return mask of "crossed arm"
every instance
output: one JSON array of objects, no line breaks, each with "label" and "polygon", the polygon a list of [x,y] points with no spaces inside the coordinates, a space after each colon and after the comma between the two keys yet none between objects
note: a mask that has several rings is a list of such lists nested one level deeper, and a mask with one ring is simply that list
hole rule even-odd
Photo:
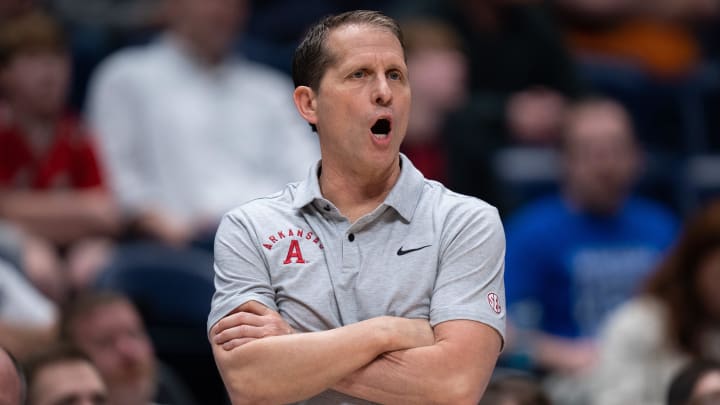
[{"label": "crossed arm", "polygon": [[444,322],[432,329],[426,320],[391,317],[378,317],[327,331],[295,334],[279,314],[252,300],[214,325],[210,337],[215,358],[233,403],[271,404],[292,402],[306,399],[328,389],[334,389],[349,395],[380,403],[431,403],[476,404],[486,387],[499,352],[501,341],[496,331],[482,323],[461,320]]}]

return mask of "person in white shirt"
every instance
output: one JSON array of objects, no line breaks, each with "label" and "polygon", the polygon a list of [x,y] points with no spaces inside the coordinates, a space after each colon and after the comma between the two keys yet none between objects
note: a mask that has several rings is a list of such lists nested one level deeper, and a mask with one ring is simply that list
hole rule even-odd
[{"label": "person in white shirt", "polygon": [[[131,243],[120,244],[109,267],[100,276],[98,287],[120,290],[140,302],[149,327],[169,319],[177,320],[187,333],[156,342],[158,352],[171,353],[179,342],[196,342],[191,350],[211,355],[202,327],[205,323],[213,290],[212,241],[221,216],[235,206],[277,190],[287,183],[304,178],[308,168],[320,158],[317,137],[297,114],[292,97],[292,81],[280,73],[232,54],[232,48],[248,12],[247,0],[163,0],[168,27],[157,39],[145,46],[123,49],[102,62],[91,80],[87,102],[88,121],[99,140],[99,149],[106,165],[109,183],[125,217]],[[218,374],[209,360],[206,376]],[[196,385],[211,387],[211,383],[203,382]]]},{"label": "person in white shirt", "polygon": [[181,245],[214,229],[222,214],[241,203],[279,189],[288,182],[303,178],[307,168],[320,157],[316,138],[294,110],[291,80],[281,74],[233,55],[230,50],[248,10],[245,0],[165,0],[168,28],[158,39],[146,46],[121,50],[101,64],[91,83],[88,102],[89,120],[99,139],[113,190],[129,218],[141,233],[175,245]]}]

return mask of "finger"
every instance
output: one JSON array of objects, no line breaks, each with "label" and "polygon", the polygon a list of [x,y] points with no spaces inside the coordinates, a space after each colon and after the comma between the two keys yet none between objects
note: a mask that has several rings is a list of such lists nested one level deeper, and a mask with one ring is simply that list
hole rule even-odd
[{"label": "finger", "polygon": [[237,312],[229,315],[220,320],[216,325],[215,329],[218,333],[223,330],[242,325],[258,326],[262,326],[268,322],[264,318],[255,314],[244,312]]},{"label": "finger", "polygon": [[264,328],[247,325],[242,325],[224,330],[220,332],[213,337],[213,341],[217,344],[223,344],[233,339],[250,338],[261,338],[267,336]]},{"label": "finger", "polygon": [[264,305],[256,301],[249,301],[239,307],[244,312],[248,312],[259,315],[266,315],[271,314],[275,312]]},{"label": "finger", "polygon": [[223,344],[222,346],[224,350],[229,351],[237,347],[238,347],[257,339],[253,338],[241,338],[239,339],[234,339]]}]

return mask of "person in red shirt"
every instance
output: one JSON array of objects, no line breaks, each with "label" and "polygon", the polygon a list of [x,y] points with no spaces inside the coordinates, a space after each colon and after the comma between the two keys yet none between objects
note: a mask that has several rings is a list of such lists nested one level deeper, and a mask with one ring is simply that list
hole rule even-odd
[{"label": "person in red shirt", "polygon": [[447,121],[452,113],[463,107],[468,101],[470,96],[468,88],[469,61],[462,48],[460,36],[452,27],[437,19],[416,17],[401,22],[407,51],[407,61],[410,82],[413,89],[412,96],[413,112],[409,118],[407,135],[401,147],[401,152],[405,153],[426,178],[449,184],[447,138]]},{"label": "person in red shirt", "polygon": [[92,140],[78,118],[66,112],[65,106],[70,74],[70,59],[58,24],[48,16],[35,12],[26,12],[0,26],[0,88],[8,111],[0,122],[0,219],[16,225],[23,235],[23,268],[32,282],[49,297],[61,303],[71,291],[89,284],[109,253],[110,244],[107,238],[117,232],[120,217],[103,183],[102,172]]}]

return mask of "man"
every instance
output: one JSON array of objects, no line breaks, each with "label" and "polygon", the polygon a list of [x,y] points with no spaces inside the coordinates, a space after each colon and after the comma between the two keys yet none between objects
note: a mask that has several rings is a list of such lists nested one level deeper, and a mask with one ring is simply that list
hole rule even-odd
[{"label": "man", "polygon": [[77,298],[64,309],[61,324],[61,336],[75,345],[88,355],[97,366],[107,385],[108,403],[113,405],[148,404],[154,401],[185,404],[192,402],[183,391],[183,398],[167,397],[174,392],[165,392],[161,384],[165,375],[161,374],[154,353],[153,347],[135,307],[126,297],[113,292],[89,292]]},{"label": "man", "polygon": [[[223,214],[241,203],[265,195],[302,176],[302,171],[318,157],[317,143],[307,125],[296,113],[292,101],[290,79],[276,72],[232,54],[232,49],[249,11],[247,0],[162,0],[168,27],[157,39],[144,46],[120,50],[102,63],[91,83],[88,102],[89,119],[99,138],[100,148],[106,158],[110,183],[128,224],[128,242],[121,245],[99,282],[102,287],[126,292],[137,302],[143,301],[143,315],[152,329],[166,319],[183,316],[176,329],[184,336],[158,337],[155,342],[159,356],[177,363],[201,353],[207,376],[217,372],[203,331],[213,290],[212,251],[214,233]],[[157,289],[152,282],[164,278],[177,289]],[[211,385],[222,386],[218,375]],[[197,384],[203,391],[208,384]]]},{"label": "man", "polygon": [[0,345],[0,405],[20,405],[24,403],[24,383],[22,370],[13,356],[4,348]]},{"label": "man", "polygon": [[[571,106],[566,117],[561,151],[564,175],[561,194],[539,199],[520,210],[507,224],[508,242],[506,280],[510,320],[524,332],[521,346],[508,348],[507,353],[530,354],[531,365],[557,376],[576,376],[592,366],[596,358],[595,336],[608,313],[636,292],[643,278],[648,274],[674,238],[677,226],[674,216],[657,203],[632,195],[632,189],[641,165],[640,151],[633,135],[631,119],[622,106],[610,99],[590,98]],[[579,386],[573,382],[570,388],[574,389]]]},{"label": "man", "polygon": [[26,364],[28,383],[28,405],[103,405],[107,403],[107,390],[98,370],[88,357],[73,346],[57,345],[44,348],[33,356]]},{"label": "man", "polygon": [[108,171],[115,195],[138,233],[173,246],[187,246],[194,240],[203,240],[213,233],[222,214],[241,203],[276,190],[288,181],[296,180],[297,171],[316,159],[317,147],[305,124],[296,116],[288,92],[290,84],[288,79],[266,67],[251,63],[230,53],[248,12],[247,0],[163,0],[168,29],[159,37],[145,46],[121,50],[107,59],[99,68],[91,83],[88,103],[89,119],[100,140],[99,144],[107,159]]},{"label": "man", "polygon": [[228,214],[219,227],[215,248],[216,290],[208,325],[215,358],[233,403],[283,403],[307,400],[310,404],[421,403],[476,404],[486,386],[502,344],[504,331],[504,236],[496,209],[479,200],[447,191],[441,184],[426,180],[399,151],[410,113],[410,92],[401,33],[395,21],[377,12],[356,11],[328,17],[312,27],[296,51],[293,63],[294,99],[299,113],[318,132],[322,160],[312,168],[304,182],[291,184],[282,192],[248,203]]},{"label": "man", "polygon": [[7,120],[0,119],[0,218],[22,230],[25,253],[22,268],[33,284],[54,301],[60,303],[73,293],[90,285],[109,255],[112,244],[109,237],[115,235],[119,225],[119,214],[105,186],[100,162],[96,153],[93,139],[79,118],[67,111],[66,97],[70,79],[71,61],[61,28],[57,21],[40,12],[27,12],[19,15],[0,25],[0,91],[6,99],[8,115]]}]

